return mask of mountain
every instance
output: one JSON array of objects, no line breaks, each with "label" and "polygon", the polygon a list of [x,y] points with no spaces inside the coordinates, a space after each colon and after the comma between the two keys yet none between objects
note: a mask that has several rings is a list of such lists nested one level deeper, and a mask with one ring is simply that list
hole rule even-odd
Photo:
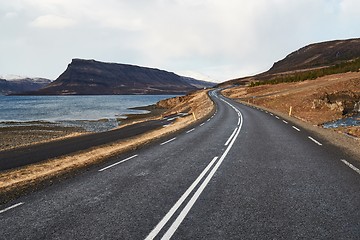
[{"label": "mountain", "polygon": [[34,78],[22,77],[24,78],[19,77],[10,79],[3,79],[6,77],[1,77],[0,80],[0,95],[18,94],[19,93],[24,92],[35,91],[46,86],[51,83],[51,80],[42,78]]},{"label": "mountain", "polygon": [[274,64],[267,73],[277,73],[298,70],[327,66],[336,64],[341,62],[351,60],[360,57],[360,38],[355,39],[330,41],[319,43],[311,44],[300,49],[290,54],[283,59],[275,63]]},{"label": "mountain", "polygon": [[201,88],[214,86],[214,84],[180,76],[174,73],[156,69],[124,64],[99,62],[94,60],[73,59],[64,72],[53,82],[47,86],[34,92],[28,93],[34,95],[100,95],[123,94],[181,94]]},{"label": "mountain", "polygon": [[[356,68],[360,57],[360,38],[355,38],[357,39],[337,40],[311,44],[292,52],[283,59],[274,63],[272,67],[267,71],[254,76],[240,78],[227,81],[218,85],[222,87],[235,84],[242,85],[255,81],[266,81],[271,80],[280,82],[284,80],[278,77],[285,78],[290,81],[302,79],[313,79],[322,75],[328,75],[328,74],[345,72],[352,68]],[[336,66],[340,66],[341,69],[336,69]]]}]

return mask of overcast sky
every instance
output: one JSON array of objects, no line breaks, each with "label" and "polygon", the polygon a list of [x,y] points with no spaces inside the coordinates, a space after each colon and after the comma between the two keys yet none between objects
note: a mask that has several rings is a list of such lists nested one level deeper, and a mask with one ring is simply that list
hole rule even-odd
[{"label": "overcast sky", "polygon": [[360,0],[355,0],[0,0],[0,75],[14,74],[55,79],[64,71],[73,58],[95,59],[100,61],[124,63],[157,68],[175,72],[182,75],[214,80],[218,82],[261,72],[270,68],[274,62],[283,58],[292,51],[311,43],[337,39],[344,39],[360,37]]}]

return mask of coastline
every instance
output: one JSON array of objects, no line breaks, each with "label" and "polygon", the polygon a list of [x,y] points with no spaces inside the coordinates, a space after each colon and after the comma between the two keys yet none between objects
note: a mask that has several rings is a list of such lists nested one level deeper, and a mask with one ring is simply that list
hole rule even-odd
[{"label": "coastline", "polygon": [[[10,170],[0,173],[0,204],[4,203],[34,190],[51,184],[55,181],[60,181],[65,178],[70,177],[82,170],[105,161],[110,158],[144,146],[187,128],[211,115],[215,110],[215,106],[213,102],[207,94],[208,90],[191,93],[185,96],[178,97],[162,100],[157,103],[155,107],[166,111],[159,115],[152,111],[153,117],[145,116],[141,114],[134,114],[139,116],[131,116],[128,122],[119,126],[119,128],[152,119],[159,118],[173,114],[180,113],[190,113],[177,119],[170,126],[144,132],[133,137],[102,145],[98,145],[85,150],[82,150],[65,155],[49,159],[41,162]],[[155,106],[146,106],[140,108],[153,108]],[[130,119],[134,119],[132,123]],[[195,115],[196,119],[192,116]]]},{"label": "coastline", "polygon": [[[36,124],[30,124],[20,125],[25,123],[19,123],[19,126],[10,126],[0,127],[0,132],[1,136],[0,141],[0,151],[4,151],[21,147],[58,140],[81,135],[87,133],[83,129],[74,127],[65,127],[50,123],[44,122],[36,122]],[[18,124],[13,122],[12,124]]]},{"label": "coastline", "polygon": [[[3,122],[0,128],[0,133],[2,137],[0,139],[0,151],[4,151],[37,144],[45,143],[53,141],[61,140],[93,132],[95,131],[88,131],[82,127],[70,126],[63,126],[57,123],[42,121],[32,121],[30,122]],[[118,126],[116,128],[136,122],[158,117],[162,115],[168,109],[159,107],[155,104],[151,105],[131,108],[128,108],[132,110],[145,110],[149,113],[124,114],[124,118],[117,118]],[[99,120],[87,121],[77,121],[80,122],[104,122],[104,118]]]}]

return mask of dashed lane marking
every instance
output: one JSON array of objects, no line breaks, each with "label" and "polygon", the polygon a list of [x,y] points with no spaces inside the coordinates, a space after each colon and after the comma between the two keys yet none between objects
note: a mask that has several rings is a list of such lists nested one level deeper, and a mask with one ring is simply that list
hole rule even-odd
[{"label": "dashed lane marking", "polygon": [[195,130],[195,128],[191,129],[186,132],[187,134]]},{"label": "dashed lane marking", "polygon": [[120,161],[106,167],[99,170],[97,171],[101,172],[117,165],[123,163],[132,159],[138,156],[139,155],[134,155],[132,156]]},{"label": "dashed lane marking", "polygon": [[18,203],[9,207],[2,210],[0,210],[0,214],[1,214],[10,210],[24,204],[24,202],[19,202],[21,203]]},{"label": "dashed lane marking", "polygon": [[160,144],[161,146],[171,142],[177,139],[176,138],[176,137],[173,138],[164,142]]},{"label": "dashed lane marking", "polygon": [[322,146],[322,143],[321,143],[315,139],[310,136],[308,136],[308,138],[320,146]]},{"label": "dashed lane marking", "polygon": [[300,132],[300,129],[294,126],[291,127]]},{"label": "dashed lane marking", "polygon": [[359,169],[347,161],[343,159],[340,160],[350,168],[359,174],[360,174],[360,169]]}]

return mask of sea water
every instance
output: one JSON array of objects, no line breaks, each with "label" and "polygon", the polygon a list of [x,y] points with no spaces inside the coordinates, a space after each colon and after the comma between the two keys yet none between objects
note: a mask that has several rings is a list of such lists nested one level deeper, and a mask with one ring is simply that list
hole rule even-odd
[{"label": "sea water", "polygon": [[95,96],[0,96],[0,127],[22,124],[34,124],[44,122],[49,122],[65,126],[70,126],[81,127],[89,131],[105,131],[115,127],[119,124],[117,120],[126,114],[145,113],[148,111],[129,109],[136,107],[151,105],[163,99],[174,97],[172,95],[97,95]]}]

